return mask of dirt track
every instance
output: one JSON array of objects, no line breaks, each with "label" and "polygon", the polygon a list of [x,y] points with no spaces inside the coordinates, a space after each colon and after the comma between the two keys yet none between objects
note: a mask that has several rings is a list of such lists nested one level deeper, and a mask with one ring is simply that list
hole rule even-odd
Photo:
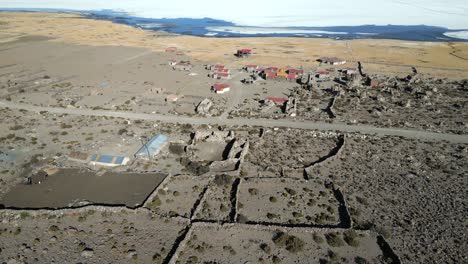
[{"label": "dirt track", "polygon": [[444,133],[439,133],[415,130],[396,128],[380,128],[371,126],[359,125],[349,125],[341,123],[330,123],[306,121],[280,120],[237,118],[232,119],[196,117],[189,117],[165,114],[153,114],[98,110],[71,108],[41,107],[32,105],[0,101],[0,107],[4,108],[23,109],[29,111],[37,112],[46,111],[50,113],[91,116],[104,116],[131,119],[136,119],[174,123],[184,123],[198,125],[205,124],[209,124],[233,126],[244,126],[285,127],[303,129],[313,129],[325,131],[357,132],[367,134],[376,134],[386,136],[397,136],[422,140],[439,141],[447,141],[453,143],[468,143],[468,135],[459,135]]}]

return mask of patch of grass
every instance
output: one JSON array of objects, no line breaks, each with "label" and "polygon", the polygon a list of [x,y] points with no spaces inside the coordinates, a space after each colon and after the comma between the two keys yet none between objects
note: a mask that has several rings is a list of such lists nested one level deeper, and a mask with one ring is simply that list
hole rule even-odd
[{"label": "patch of grass", "polygon": [[279,259],[279,257],[275,255],[275,256],[272,257],[272,261],[274,264],[278,264],[282,262],[281,259],[280,257]]},{"label": "patch of grass", "polygon": [[160,206],[161,205],[161,201],[158,196],[155,196],[151,202],[149,203],[149,207],[151,208],[155,208]]},{"label": "patch of grass", "polygon": [[312,236],[314,241],[319,244],[320,244],[324,243],[325,239],[320,235],[316,233],[315,232]]},{"label": "patch of grass", "polygon": [[60,127],[63,129],[68,129],[73,127],[73,126],[68,124],[62,123],[61,123]]},{"label": "patch of grass", "polygon": [[298,212],[293,212],[292,214],[294,218],[302,218],[303,216],[303,214]]},{"label": "patch of grass", "polygon": [[232,255],[235,255],[236,253],[236,251],[232,248],[233,247],[229,245],[227,246],[223,246],[223,250],[228,251],[230,251],[228,252]]},{"label": "patch of grass", "polygon": [[47,229],[51,232],[55,232],[59,231],[59,227],[55,225],[52,225]]},{"label": "patch of grass", "polygon": [[28,212],[27,212],[22,212],[21,211],[20,216],[21,219],[25,219],[31,216],[30,215]]},{"label": "patch of grass", "polygon": [[258,189],[254,188],[249,188],[248,191],[251,195],[257,195],[258,193]]},{"label": "patch of grass", "polygon": [[121,128],[118,132],[118,135],[122,135],[128,132],[128,130],[124,128],[122,130]]},{"label": "patch of grass", "polygon": [[21,232],[22,231],[20,227],[16,227],[15,231],[12,233],[15,235],[19,235]]},{"label": "patch of grass", "polygon": [[339,247],[344,246],[344,243],[342,239],[341,238],[340,234],[332,232],[325,235],[326,240],[329,245],[333,247]]},{"label": "patch of grass", "polygon": [[292,195],[296,195],[297,193],[294,189],[288,188],[286,186],[285,190],[288,194]]},{"label": "patch of grass", "polygon": [[275,245],[279,247],[283,247],[288,251],[292,253],[296,253],[302,251],[305,244],[302,240],[293,235],[289,235],[281,231],[276,231],[274,234],[272,239]]},{"label": "patch of grass", "polygon": [[261,243],[259,246],[261,250],[268,254],[271,252],[271,248],[268,244],[264,243]]},{"label": "patch of grass", "polygon": [[228,207],[223,204],[221,204],[220,207],[221,212],[226,212],[230,209]]},{"label": "patch of grass", "polygon": [[343,235],[344,241],[349,245],[353,247],[358,247],[359,245],[359,237],[355,230],[347,230]]},{"label": "patch of grass", "polygon": [[278,218],[280,217],[276,214],[272,213],[267,213],[267,218],[271,220],[272,219]]},{"label": "patch of grass", "polygon": [[371,263],[366,259],[362,257],[358,256],[356,256],[354,260],[356,264],[366,264]]},{"label": "patch of grass", "polygon": [[232,178],[227,175],[216,175],[215,178],[213,182],[218,186],[226,186],[232,183]]},{"label": "patch of grass", "polygon": [[10,130],[15,130],[13,131],[24,129],[24,126],[20,125],[15,125],[11,127],[10,126]]}]

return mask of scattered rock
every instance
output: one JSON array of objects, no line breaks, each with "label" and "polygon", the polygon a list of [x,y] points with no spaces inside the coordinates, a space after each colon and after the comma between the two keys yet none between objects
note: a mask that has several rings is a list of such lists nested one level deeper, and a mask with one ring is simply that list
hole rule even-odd
[{"label": "scattered rock", "polygon": [[94,252],[94,250],[89,248],[84,249],[81,253],[81,256],[84,257],[88,258],[93,256]]}]

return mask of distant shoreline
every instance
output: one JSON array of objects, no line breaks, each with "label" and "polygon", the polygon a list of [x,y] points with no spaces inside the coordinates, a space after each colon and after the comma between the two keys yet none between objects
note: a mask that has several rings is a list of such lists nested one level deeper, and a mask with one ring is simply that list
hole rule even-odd
[{"label": "distant shoreline", "polygon": [[90,19],[110,21],[114,23],[122,24],[145,30],[154,31],[163,31],[171,34],[192,36],[208,38],[239,38],[262,37],[312,38],[344,40],[363,39],[378,39],[432,42],[468,42],[468,39],[464,38],[467,34],[468,30],[451,30],[443,27],[439,27],[422,25],[391,25],[379,26],[373,25],[351,26],[309,27],[265,27],[239,26],[227,21],[208,18],[164,18],[160,19],[146,18],[131,16],[125,13],[108,10],[95,11],[95,10],[84,11],[63,9],[40,9],[30,8],[10,9],[0,8],[0,12],[41,12],[74,14],[83,16]]}]

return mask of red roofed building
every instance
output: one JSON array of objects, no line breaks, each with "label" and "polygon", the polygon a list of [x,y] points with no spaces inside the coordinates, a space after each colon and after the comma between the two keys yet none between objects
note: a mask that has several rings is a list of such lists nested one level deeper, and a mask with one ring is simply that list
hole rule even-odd
[{"label": "red roofed building", "polygon": [[279,104],[281,105],[285,103],[285,102],[289,100],[287,98],[275,97],[268,97],[264,99],[265,102],[270,101],[276,103],[274,104]]},{"label": "red roofed building", "polygon": [[371,83],[371,87],[379,87],[380,83],[377,81],[372,81]]},{"label": "red roofed building", "polygon": [[244,67],[244,71],[245,70],[248,72],[253,72],[257,70],[258,70],[258,65],[247,65]]},{"label": "red roofed building", "polygon": [[236,56],[239,57],[247,57],[251,55],[252,54],[252,50],[250,49],[239,49],[241,50],[237,50]]},{"label": "red roofed building", "polygon": [[287,77],[287,80],[292,81],[293,81],[297,80],[298,76],[297,74],[293,73],[289,73]]},{"label": "red roofed building", "polygon": [[266,73],[265,74],[265,79],[275,79],[277,77],[277,73],[273,72],[268,72]]},{"label": "red roofed building", "polygon": [[316,77],[321,78],[326,78],[330,77],[330,72],[326,71],[317,71],[315,72],[316,76]]},{"label": "red roofed building", "polygon": [[215,79],[230,79],[231,77],[230,73],[228,72],[215,72],[211,74],[211,77]]},{"label": "red roofed building", "polygon": [[212,86],[212,90],[216,93],[218,94],[222,94],[226,92],[230,91],[230,86],[231,85],[227,84],[221,83],[223,84],[215,84]]},{"label": "red roofed building", "polygon": [[289,69],[288,73],[290,74],[294,74],[301,75],[303,74],[303,70],[301,69]]},{"label": "red roofed building", "polygon": [[263,71],[266,73],[277,73],[279,69],[278,67],[267,67],[269,68],[265,68]]},{"label": "red roofed building", "polygon": [[174,70],[186,71],[190,71],[193,67],[193,65],[189,62],[178,62],[180,63],[176,63],[173,67]]}]

